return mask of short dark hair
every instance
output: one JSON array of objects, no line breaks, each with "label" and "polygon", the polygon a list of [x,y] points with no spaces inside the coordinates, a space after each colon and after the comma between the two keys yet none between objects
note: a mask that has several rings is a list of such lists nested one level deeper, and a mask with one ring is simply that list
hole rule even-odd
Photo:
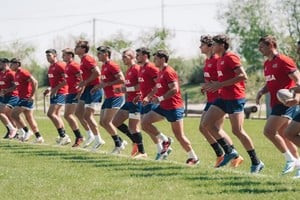
[{"label": "short dark hair", "polygon": [[9,59],[5,58],[0,58],[0,62],[5,63],[10,63]]},{"label": "short dark hair", "polygon": [[57,53],[55,49],[47,49],[45,52],[46,54],[50,54],[49,53],[57,55]]},{"label": "short dark hair", "polygon": [[156,56],[160,58],[165,58],[165,61],[168,62],[169,56],[168,52],[164,50],[158,50],[152,55],[155,56]]},{"label": "short dark hair", "polygon": [[213,42],[213,40],[212,36],[208,35],[202,35],[200,38],[200,42],[208,45],[209,47],[212,46]]},{"label": "short dark hair", "polygon": [[19,63],[17,64],[21,65],[21,60],[18,58],[12,58],[10,61],[10,63]]},{"label": "short dark hair", "polygon": [[89,50],[90,49],[89,42],[85,40],[79,40],[78,42],[77,40],[76,47],[78,47],[78,46],[85,49],[85,53],[87,53]]},{"label": "short dark hair", "polygon": [[275,37],[271,35],[266,35],[262,37],[261,37],[258,42],[258,43],[262,43],[260,42],[264,43],[264,44],[269,46],[271,44],[275,47],[273,48],[277,48],[277,42]]},{"label": "short dark hair", "polygon": [[225,51],[226,50],[229,48],[230,40],[228,36],[224,34],[220,34],[218,35],[217,35],[212,38],[213,42],[217,43],[218,44],[224,44]]},{"label": "short dark hair", "polygon": [[109,58],[111,55],[111,48],[108,46],[99,46],[98,48],[97,46],[97,51],[100,52],[107,53]]},{"label": "short dark hair", "polygon": [[151,57],[151,53],[150,49],[149,49],[145,47],[143,47],[136,49],[137,54],[138,53],[142,53],[143,55],[147,55],[149,59]]}]

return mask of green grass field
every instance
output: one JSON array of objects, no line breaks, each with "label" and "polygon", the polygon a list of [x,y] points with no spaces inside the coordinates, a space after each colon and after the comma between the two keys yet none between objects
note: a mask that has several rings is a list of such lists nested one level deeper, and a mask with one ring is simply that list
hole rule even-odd
[{"label": "green grass field", "polygon": [[[145,145],[149,158],[145,160],[135,160],[129,157],[131,149],[130,144],[120,157],[108,154],[113,148],[113,142],[104,130],[100,129],[102,135],[106,143],[99,152],[91,152],[80,148],[74,149],[70,145],[62,147],[54,145],[57,134],[54,127],[44,114],[40,113],[35,115],[45,140],[45,144],[37,145],[30,143],[23,143],[16,141],[0,140],[0,183],[1,199],[5,200],[16,199],[24,200],[49,199],[113,199],[141,199],[145,200],[150,199],[230,199],[234,200],[247,199],[251,200],[256,199],[300,199],[300,180],[292,180],[294,173],[284,176],[280,175],[284,162],[284,158],[262,134],[262,130],[265,120],[245,120],[245,128],[254,141],[258,155],[264,162],[267,167],[258,175],[249,174],[250,162],[247,153],[242,147],[239,141],[233,137],[235,145],[241,155],[245,158],[245,162],[235,170],[228,167],[220,169],[213,169],[215,157],[211,148],[198,131],[199,118],[185,118],[185,131],[201,161],[200,166],[190,167],[185,165],[186,155],[176,140],[173,145],[174,150],[167,161],[154,161],[155,147],[147,135],[143,133]],[[163,122],[157,124],[164,133],[171,136],[169,123]],[[225,122],[225,130],[229,131],[228,121]],[[4,134],[4,128],[1,124],[0,131]],[[69,135],[73,138],[73,134],[67,129]],[[123,139],[127,138],[123,134]]]}]

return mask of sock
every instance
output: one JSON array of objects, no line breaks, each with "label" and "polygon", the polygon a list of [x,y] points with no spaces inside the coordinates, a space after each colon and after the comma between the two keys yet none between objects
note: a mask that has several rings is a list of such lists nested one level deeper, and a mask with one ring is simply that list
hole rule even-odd
[{"label": "sock", "polygon": [[42,137],[40,136],[42,135],[38,132],[35,133],[36,138]]},{"label": "sock", "polygon": [[211,144],[211,145],[214,150],[217,157],[219,157],[223,155],[223,150],[222,150],[220,145],[218,143],[215,143]]},{"label": "sock", "polygon": [[157,149],[157,153],[160,153],[162,150],[162,145],[159,141],[156,145]]},{"label": "sock", "polygon": [[144,154],[145,152],[143,143],[142,139],[142,135],[141,132],[136,132],[138,133],[131,134],[133,135],[134,143],[136,143],[138,147],[138,150],[139,152]]},{"label": "sock", "polygon": [[127,125],[123,123],[124,124],[122,124],[116,128],[118,128],[118,130],[119,130],[130,138],[130,140],[134,143],[132,134],[131,133],[129,130]]},{"label": "sock", "polygon": [[76,138],[83,138],[83,136],[81,134],[79,129],[75,129],[77,130],[73,130],[73,132]]},{"label": "sock", "polygon": [[28,132],[29,131],[28,126],[27,128],[26,126],[22,128],[25,132]]},{"label": "sock", "polygon": [[193,149],[191,149],[188,153],[188,158],[194,158],[192,159],[198,160],[198,158]]},{"label": "sock", "polygon": [[96,143],[97,142],[98,143],[103,143],[101,144],[106,143],[104,141],[99,134],[98,135],[94,135]]},{"label": "sock", "polygon": [[62,128],[58,128],[57,130],[60,137],[65,137],[65,130]]},{"label": "sock", "polygon": [[114,141],[116,147],[121,147],[121,142],[118,135],[113,135],[115,136],[111,136]]},{"label": "sock", "polygon": [[232,148],[226,141],[224,138],[221,138],[217,140],[217,141],[223,149],[226,154],[227,154],[231,153],[233,149]]},{"label": "sock", "polygon": [[92,134],[91,130],[88,130],[86,131],[88,138],[90,137],[93,137],[93,132]]},{"label": "sock", "polygon": [[22,127],[21,129],[20,127],[19,131],[21,132],[22,136],[22,138],[25,134],[25,132]]},{"label": "sock", "polygon": [[284,157],[285,157],[286,161],[294,161],[297,159],[295,158],[294,157],[290,152],[291,151],[285,151],[287,152],[283,153]]},{"label": "sock", "polygon": [[257,165],[261,162],[260,161],[257,156],[255,150],[254,149],[252,150],[247,151],[250,157],[252,164],[253,165]]},{"label": "sock", "polygon": [[10,122],[5,126],[7,126],[9,130],[14,130],[15,128]]},{"label": "sock", "polygon": [[162,133],[160,133],[156,136],[159,140],[160,139],[163,141],[167,142],[168,141],[168,137]]}]

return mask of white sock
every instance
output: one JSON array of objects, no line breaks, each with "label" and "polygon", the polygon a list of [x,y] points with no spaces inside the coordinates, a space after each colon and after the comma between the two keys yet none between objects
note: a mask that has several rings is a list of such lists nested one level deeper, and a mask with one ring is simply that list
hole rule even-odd
[{"label": "white sock", "polygon": [[103,143],[104,143],[104,141],[99,134],[98,135],[94,135],[96,142]]},{"label": "white sock", "polygon": [[160,133],[156,136],[158,139],[162,139],[161,140],[166,142],[167,140],[168,142],[168,137],[162,133]]},{"label": "white sock", "polygon": [[159,154],[162,150],[162,146],[161,142],[159,142],[156,144],[157,150],[157,151]]},{"label": "white sock", "polygon": [[15,130],[16,129],[10,122],[6,125],[9,129],[10,130]]},{"label": "white sock", "polygon": [[93,134],[91,130],[89,130],[86,132],[88,137],[93,137]]},{"label": "white sock", "polygon": [[196,160],[198,160],[198,158],[193,149],[189,151],[188,154],[188,158],[192,158]]},{"label": "white sock", "polygon": [[287,152],[283,153],[284,157],[285,157],[286,161],[293,161],[298,160],[289,152],[291,151],[285,151]]}]

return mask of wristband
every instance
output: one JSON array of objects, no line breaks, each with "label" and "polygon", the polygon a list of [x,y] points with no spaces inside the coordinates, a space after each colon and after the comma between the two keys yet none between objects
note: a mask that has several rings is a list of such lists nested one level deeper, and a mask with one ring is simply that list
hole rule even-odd
[{"label": "wristband", "polygon": [[157,96],[158,101],[160,102],[164,100],[164,97],[163,96],[159,96],[158,98]]},{"label": "wristband", "polygon": [[131,86],[133,87],[126,87],[126,92],[134,92],[135,91],[135,87]]}]

